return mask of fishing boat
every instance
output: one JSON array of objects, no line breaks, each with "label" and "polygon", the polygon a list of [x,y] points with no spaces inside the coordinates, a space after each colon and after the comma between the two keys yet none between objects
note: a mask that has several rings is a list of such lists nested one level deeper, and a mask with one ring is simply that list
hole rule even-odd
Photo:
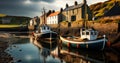
[{"label": "fishing boat", "polygon": [[53,31],[51,31],[51,28],[45,24],[44,24],[38,27],[38,28],[34,33],[33,31],[33,36],[37,39],[35,40],[42,41],[50,41],[51,40],[52,41],[56,39],[57,39],[57,33]]},{"label": "fishing boat", "polygon": [[[46,23],[45,25],[45,15],[44,18],[44,23],[38,26],[36,31],[32,33],[36,40],[39,41],[48,41],[49,44],[49,41],[53,41],[57,39],[58,37],[57,33],[51,30],[50,25],[49,27]],[[44,16],[45,14],[45,10],[43,8],[44,12]]]},{"label": "fishing boat", "polygon": [[86,49],[93,49],[96,50],[94,49],[99,50],[103,50],[107,42],[106,36],[104,35],[100,37],[98,37],[98,31],[96,30],[92,27],[88,27],[87,24],[86,15],[87,11],[86,13],[86,7],[87,9],[86,4],[84,10],[85,10],[84,17],[83,25],[80,29],[80,36],[79,37],[73,36],[75,35],[71,36],[60,36],[60,39],[62,43],[63,44],[69,47],[79,48]]},{"label": "fishing boat", "polygon": [[80,34],[81,36],[80,37],[70,36],[60,36],[60,38],[63,44],[67,45],[69,47],[79,48],[88,49],[99,49],[103,50],[107,41],[106,37],[105,36],[104,34],[103,37],[98,37],[98,31],[97,31],[93,29],[81,29]]}]

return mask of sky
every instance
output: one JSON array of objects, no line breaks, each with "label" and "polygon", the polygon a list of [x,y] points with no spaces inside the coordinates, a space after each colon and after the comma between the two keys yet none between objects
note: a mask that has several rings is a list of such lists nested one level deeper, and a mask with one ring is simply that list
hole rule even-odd
[{"label": "sky", "polygon": [[[74,5],[74,2],[77,1],[78,3],[79,4],[83,2],[83,0],[0,0],[0,14],[4,14],[18,16],[23,16],[32,17],[32,18],[36,16],[40,16],[42,13],[43,6],[46,10],[46,11],[51,10],[59,11],[61,7],[62,8],[64,9],[67,2],[69,6],[72,5]],[[103,2],[107,0],[87,0],[87,4],[89,5],[99,2]]]}]

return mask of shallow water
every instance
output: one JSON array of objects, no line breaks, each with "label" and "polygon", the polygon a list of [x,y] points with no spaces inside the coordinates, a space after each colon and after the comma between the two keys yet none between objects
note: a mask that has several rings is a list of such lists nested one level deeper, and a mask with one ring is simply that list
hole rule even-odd
[{"label": "shallow water", "polygon": [[31,38],[17,38],[18,40],[9,45],[9,46],[6,51],[13,57],[14,61],[14,63],[111,63],[109,62],[115,63],[119,63],[120,61],[120,55],[119,57],[116,53],[109,51],[90,51],[78,50],[77,48],[77,50],[63,46],[63,44],[60,48],[58,45],[59,44],[54,44],[50,45],[41,43],[42,42],[37,42],[37,41],[32,38],[34,37],[29,37]]}]

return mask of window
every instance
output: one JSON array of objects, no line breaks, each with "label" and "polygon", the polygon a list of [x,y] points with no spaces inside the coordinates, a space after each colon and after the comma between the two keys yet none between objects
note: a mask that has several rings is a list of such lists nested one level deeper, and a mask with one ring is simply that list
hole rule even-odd
[{"label": "window", "polygon": [[49,27],[46,28],[49,30]]},{"label": "window", "polygon": [[82,35],[85,35],[84,31],[83,33],[82,31]]},{"label": "window", "polygon": [[89,35],[89,32],[86,32],[86,35]]},{"label": "window", "polygon": [[97,35],[97,32],[94,32],[95,35]]},{"label": "window", "polygon": [[72,11],[73,15],[74,13],[74,8]]},{"label": "window", "polygon": [[91,35],[93,35],[93,32],[91,32]]},{"label": "window", "polygon": [[45,29],[45,27],[42,28]]},{"label": "window", "polygon": [[71,21],[76,21],[76,16],[71,16]]}]

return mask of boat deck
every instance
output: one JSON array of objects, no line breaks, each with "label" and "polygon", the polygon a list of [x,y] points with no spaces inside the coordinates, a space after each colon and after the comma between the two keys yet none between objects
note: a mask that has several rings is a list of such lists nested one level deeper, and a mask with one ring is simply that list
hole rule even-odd
[{"label": "boat deck", "polygon": [[[71,37],[62,37],[65,39],[71,41],[80,42],[91,41],[95,41],[93,40],[83,39],[80,37],[75,37],[69,36]],[[99,37],[95,40],[103,39],[103,37]]]}]

